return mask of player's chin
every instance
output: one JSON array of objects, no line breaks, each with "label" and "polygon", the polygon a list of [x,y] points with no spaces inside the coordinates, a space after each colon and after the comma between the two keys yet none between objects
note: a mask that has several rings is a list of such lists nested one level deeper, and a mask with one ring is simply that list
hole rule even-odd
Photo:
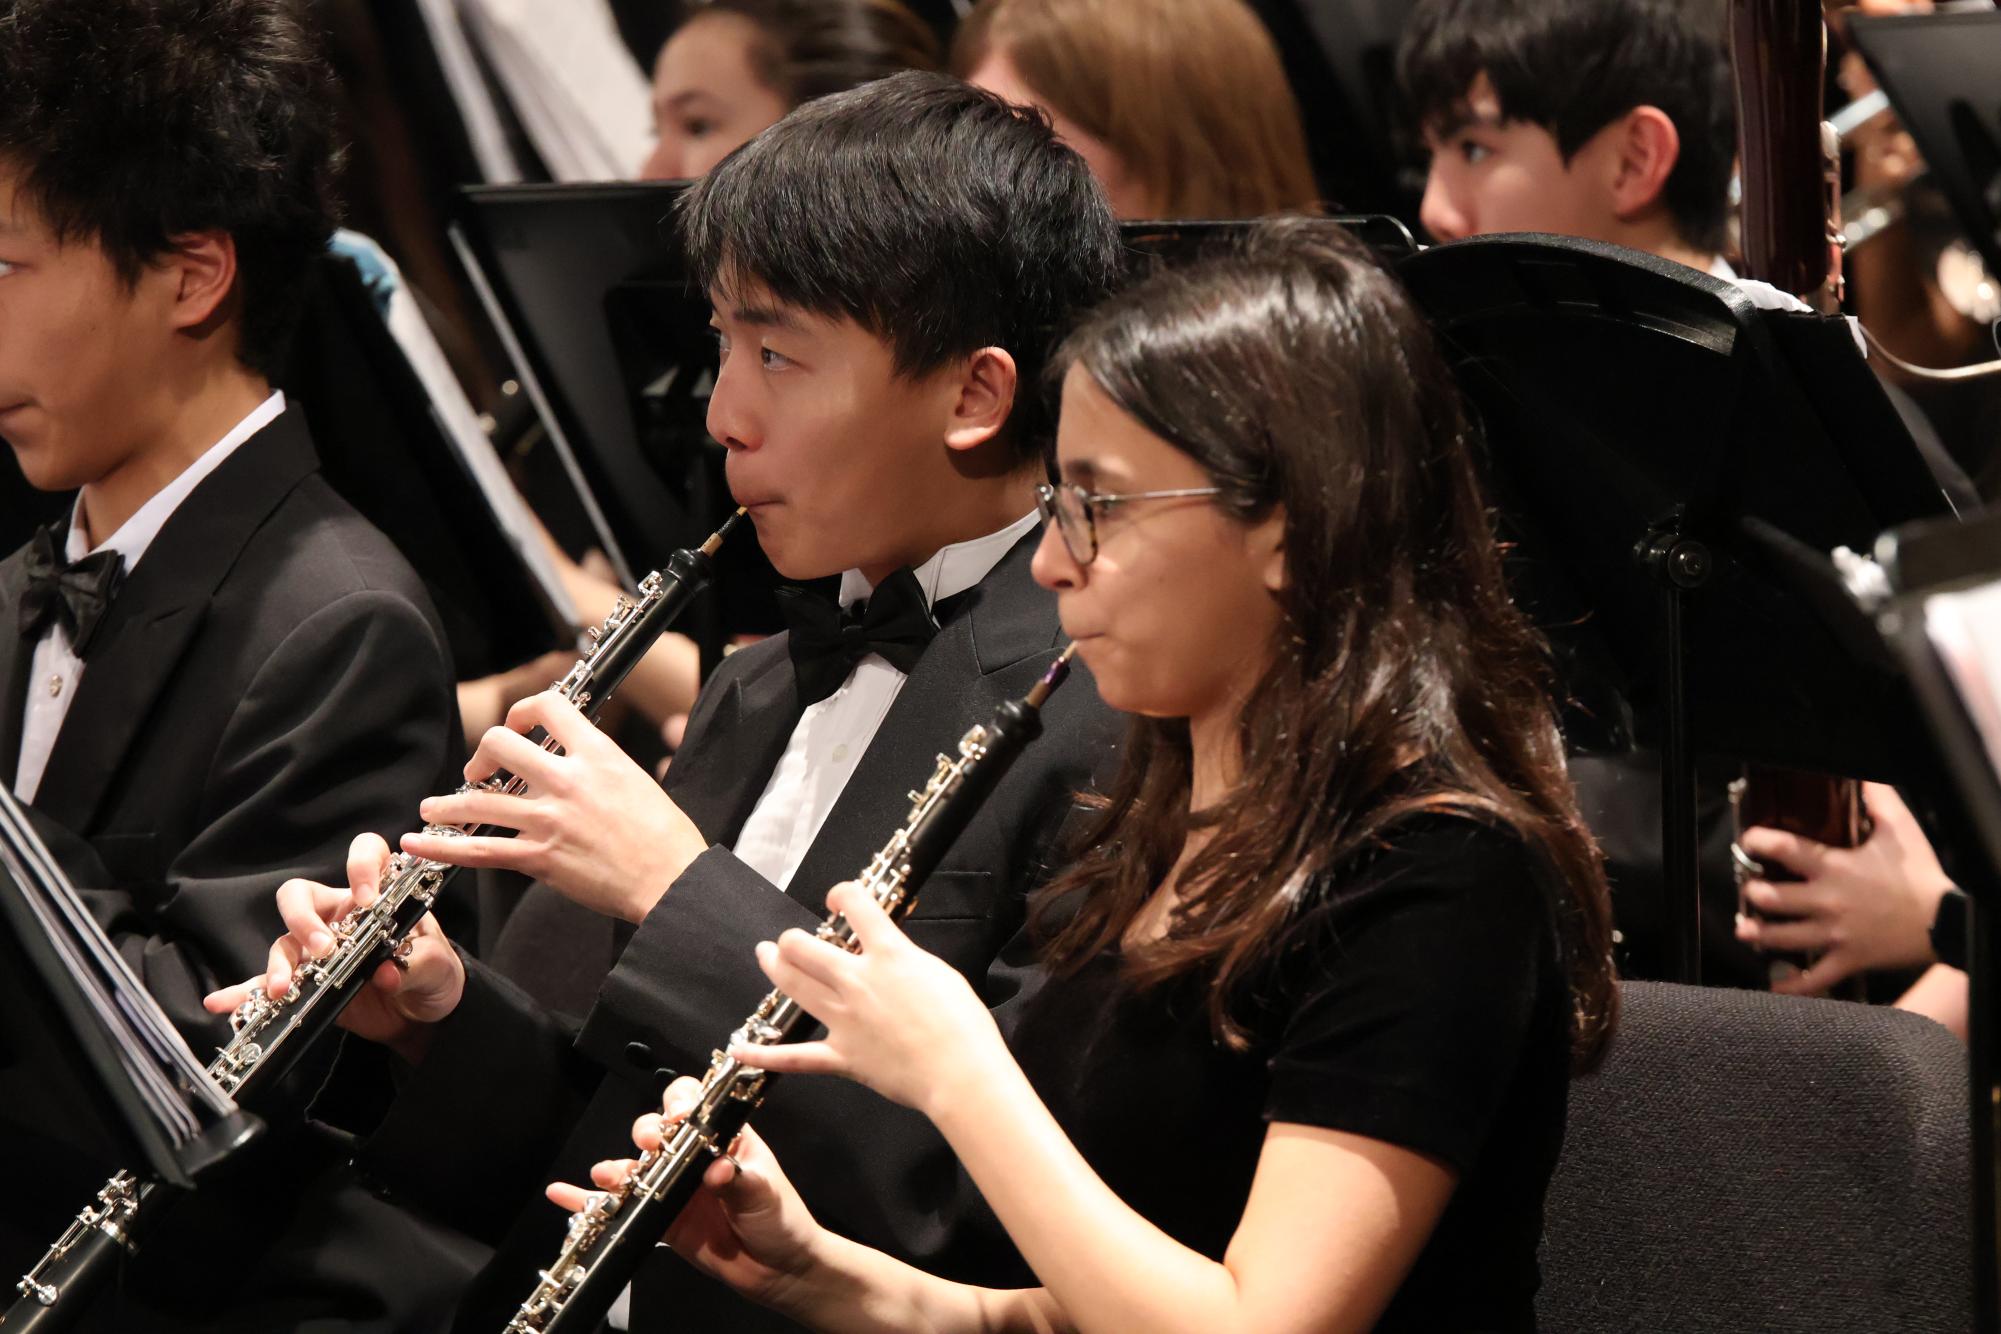
[{"label": "player's chin", "polygon": [[840,574],[856,564],[849,554],[832,549],[811,522],[789,513],[780,515],[768,514],[756,522],[760,546],[769,562],[781,577],[791,582],[806,582]]}]

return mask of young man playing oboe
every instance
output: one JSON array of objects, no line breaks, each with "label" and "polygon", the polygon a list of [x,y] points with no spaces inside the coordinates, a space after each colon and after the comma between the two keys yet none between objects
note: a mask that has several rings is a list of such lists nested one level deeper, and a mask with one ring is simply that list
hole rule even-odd
[{"label": "young man playing oboe", "polygon": [[[299,311],[306,267],[332,234],[336,156],[326,76],[291,5],[272,0],[10,0],[0,5],[0,430],[35,487],[79,493],[68,514],[0,565],[0,781],[42,817],[86,845],[100,867],[80,873],[86,899],[128,962],[204,1059],[228,1033],[200,998],[258,963],[277,921],[269,895],[287,876],[336,874],[356,828],[402,828],[458,751],[448,647],[421,584],[396,550],[325,483],[301,414],[270,382]],[[223,1185],[191,1196],[127,1265],[120,1291],[88,1313],[88,1327],[122,1330],[400,1329],[423,1319],[453,1286],[445,1257],[414,1224],[344,1181],[338,1144],[282,1127],[244,1157],[289,1184],[275,1203]],[[4,1255],[9,1288],[119,1164],[87,1163],[55,1142],[23,1070],[0,1072],[8,1126]]]},{"label": "young man playing oboe", "polygon": [[[687,196],[679,220],[694,267],[709,285],[724,356],[708,426],[729,451],[729,480],[775,566],[790,579],[840,578],[839,603],[795,597],[789,633],[732,656],[703,692],[664,791],[575,712],[547,694],[526,702],[482,742],[468,776],[505,768],[529,781],[527,798],[474,795],[427,802],[426,820],[496,824],[518,838],[404,839],[407,851],[471,866],[508,865],[631,927],[582,1029],[534,1006],[426,927],[401,975],[386,968],[344,1022],[410,1063],[393,1102],[351,1042],[320,1110],[365,1134],[357,1164],[407,1197],[489,1236],[515,1226],[460,1315],[461,1329],[503,1324],[562,1240],[563,1215],[540,1200],[543,1187],[624,1142],[633,1117],[656,1106],[665,1072],[697,1069],[767,987],[751,953],[755,941],[822,919],[826,888],[853,874],[904,818],[938,751],[1038,678],[1059,647],[1055,608],[1029,576],[1050,415],[1040,380],[1048,344],[1115,280],[1117,231],[1084,163],[1036,117],[949,79],[913,73],[806,105],[728,159]],[[758,1115],[817,1211],[885,1250],[979,1282],[1020,1282],[1019,1264],[964,1181],[948,1148],[923,1121],[858,1089],[829,1085],[780,1090]],[[1109,717],[1083,680],[1052,700],[1046,729],[925,887],[909,929],[998,1003],[1016,990],[1023,905],[1071,799],[1109,754]],[[700,1330],[769,1328],[774,1319],[668,1259],[635,1284],[634,1307]],[[351,892],[297,882],[280,893],[291,934],[274,946],[264,984],[282,990]],[[351,883],[366,894],[389,850],[365,835],[351,856]],[[539,724],[564,748],[549,756],[520,736]],[[210,999],[219,1011],[241,996],[235,987]]]}]

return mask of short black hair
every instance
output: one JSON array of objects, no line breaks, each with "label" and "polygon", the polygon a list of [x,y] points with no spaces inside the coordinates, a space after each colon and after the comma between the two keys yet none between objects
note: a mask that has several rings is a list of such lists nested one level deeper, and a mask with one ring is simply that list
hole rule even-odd
[{"label": "short black hair", "polygon": [[1637,106],[1656,106],[1673,121],[1680,139],[1680,155],[1664,187],[1664,201],[1684,242],[1707,252],[1721,250],[1727,233],[1729,183],[1737,145],[1734,97],[1721,3],[1717,0],[1420,0],[1403,31],[1397,71],[1405,97],[1420,123],[1435,133],[1454,127],[1466,114],[1466,94],[1478,75],[1487,74],[1506,119],[1533,123],[1551,131],[1566,161],[1600,130]]},{"label": "short black hair", "polygon": [[229,233],[236,247],[240,306],[239,357],[251,370],[273,375],[303,306],[307,266],[327,247],[337,216],[335,185],[338,161],[330,76],[292,0],[0,0],[0,160],[18,174],[21,193],[61,241],[94,240],[128,285],[179,236],[212,229]]},{"label": "short black hair", "polygon": [[808,103],[726,158],[680,200],[679,216],[693,273],[707,290],[761,286],[783,303],[822,317],[850,319],[889,345],[900,374],[921,375],[984,347],[999,346],[1014,356],[1019,374],[1014,410],[1004,431],[1019,464],[1046,458],[1055,415],[1042,372],[1053,346],[1082,312],[1110,293],[1121,273],[1118,228],[1083,159],[1054,135],[1046,117],[942,74],[907,72]]}]

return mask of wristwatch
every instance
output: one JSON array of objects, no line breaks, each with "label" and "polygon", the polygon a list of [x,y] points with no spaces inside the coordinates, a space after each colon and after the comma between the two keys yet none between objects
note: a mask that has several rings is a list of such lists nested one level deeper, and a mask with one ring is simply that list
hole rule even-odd
[{"label": "wristwatch", "polygon": [[1967,968],[1969,897],[1956,887],[1949,887],[1939,901],[1929,935],[1934,954],[1940,962],[1963,971]]}]

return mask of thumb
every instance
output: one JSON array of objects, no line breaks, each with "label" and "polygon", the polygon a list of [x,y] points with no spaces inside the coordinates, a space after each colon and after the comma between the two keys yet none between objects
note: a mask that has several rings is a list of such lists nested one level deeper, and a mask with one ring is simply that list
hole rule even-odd
[{"label": "thumb", "polygon": [[1811,996],[1823,996],[1835,985],[1850,976],[1856,970],[1842,950],[1830,950],[1801,972],[1773,983],[1772,990],[1779,994]]},{"label": "thumb", "polygon": [[782,1198],[770,1173],[754,1162],[719,1158],[705,1173],[705,1184],[716,1191],[717,1199],[733,1225],[777,1213],[782,1203]]}]

